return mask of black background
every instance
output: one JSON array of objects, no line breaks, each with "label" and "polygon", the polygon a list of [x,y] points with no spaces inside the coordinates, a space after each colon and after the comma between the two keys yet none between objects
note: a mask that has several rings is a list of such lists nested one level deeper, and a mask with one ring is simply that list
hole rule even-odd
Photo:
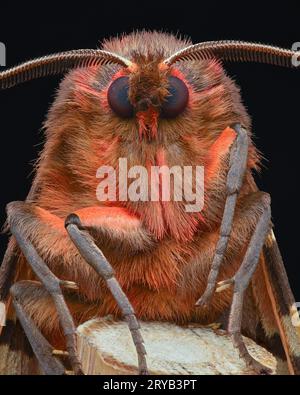
[{"label": "black background", "polygon": [[[80,2],[55,4],[49,2],[37,7],[15,5],[10,7],[1,4],[0,39],[7,46],[7,67],[27,59],[62,50],[96,47],[103,38],[140,29],[158,29],[190,36],[194,42],[222,39],[240,39],[268,43],[290,48],[294,42],[300,41],[300,12],[297,8],[297,2],[285,1],[279,4],[273,2],[256,5],[252,2],[235,4],[225,1],[223,5],[216,2],[167,2],[162,0],[158,2]],[[299,156],[299,104],[300,70],[289,70],[266,65],[248,64],[227,64],[226,68],[229,74],[234,77],[241,87],[243,99],[252,117],[256,143],[265,156],[264,168],[257,181],[261,189],[269,192],[272,197],[273,219],[276,233],[296,300],[300,301],[299,234],[298,184]],[[40,130],[47,111],[53,99],[60,77],[52,77],[47,79],[34,81],[8,91],[0,92],[1,136],[0,169],[0,224],[5,222],[5,205],[12,200],[24,200],[30,187],[32,164],[42,146],[43,136]],[[4,253],[7,238],[4,234],[0,239],[0,254]]]}]

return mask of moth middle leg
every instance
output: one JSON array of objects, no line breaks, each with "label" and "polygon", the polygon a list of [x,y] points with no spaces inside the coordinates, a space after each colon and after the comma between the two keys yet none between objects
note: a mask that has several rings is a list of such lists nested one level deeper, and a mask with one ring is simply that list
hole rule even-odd
[{"label": "moth middle leg", "polygon": [[[196,307],[200,322],[208,317],[209,322],[213,322],[231,306],[231,313],[229,317],[229,322],[225,320],[234,343],[238,348],[241,355],[252,368],[260,373],[267,372],[266,368],[258,364],[249,354],[242,341],[241,332],[256,341],[258,325],[267,319],[268,326],[276,328],[276,323],[265,316],[270,311],[262,312],[257,303],[257,297],[262,298],[266,296],[261,292],[252,296],[253,289],[252,276],[256,274],[256,270],[261,254],[262,245],[271,226],[270,215],[270,196],[260,190],[244,196],[239,199],[232,224],[232,229],[217,281],[217,289],[212,298],[208,309]],[[196,254],[191,263],[186,268],[182,285],[185,289],[189,289],[196,298],[199,290],[205,288],[207,281],[207,274],[210,269],[219,235],[217,230],[216,232],[199,234],[194,246]],[[232,289],[238,293],[234,298],[232,308]],[[246,310],[242,318],[243,306]]]},{"label": "moth middle leg", "polygon": [[234,345],[239,351],[240,355],[246,362],[249,366],[259,373],[269,373],[268,369],[253,358],[249,353],[245,345],[241,334],[243,310],[243,304],[245,292],[249,285],[252,277],[257,267],[264,242],[271,227],[271,218],[270,199],[268,194],[262,194],[260,202],[261,214],[249,243],[241,265],[237,272],[232,278],[219,282],[216,291],[219,292],[233,285],[233,295],[229,318],[228,331],[231,336]]},{"label": "moth middle leg", "polygon": [[32,281],[21,281],[16,283],[11,287],[10,292],[12,296],[12,301],[17,319],[19,320],[21,324],[41,369],[42,373],[50,375],[63,375],[66,373],[66,369],[64,365],[59,359],[54,356],[54,349],[52,346],[40,330],[32,316],[35,314],[38,306],[39,316],[44,316],[46,322],[51,320],[52,325],[56,318],[53,309],[49,295],[45,288],[42,287],[42,285]]},{"label": "moth middle leg", "polygon": [[[65,343],[58,312],[50,294],[40,282],[29,280],[22,280],[15,283],[10,290],[16,315],[22,326],[30,343],[35,355],[44,374],[58,375],[67,374],[72,368],[69,359],[69,354],[65,349]],[[80,322],[82,318],[87,319],[94,317],[97,311],[97,306],[83,301],[79,296],[77,291],[65,288],[63,290],[64,298],[76,325]]]}]

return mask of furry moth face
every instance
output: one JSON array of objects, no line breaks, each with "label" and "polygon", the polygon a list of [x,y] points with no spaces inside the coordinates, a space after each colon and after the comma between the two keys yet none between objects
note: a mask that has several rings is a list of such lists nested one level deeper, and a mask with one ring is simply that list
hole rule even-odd
[{"label": "furry moth face", "polygon": [[178,39],[170,34],[141,32],[104,42],[103,49],[114,52],[131,60],[135,66],[125,69],[117,65],[110,65],[78,69],[69,73],[61,85],[57,99],[50,114],[49,122],[54,124],[57,111],[70,122],[73,117],[75,129],[79,118],[83,120],[86,127],[100,137],[109,136],[127,144],[139,142],[140,146],[152,144],[170,144],[191,138],[212,141],[225,127],[234,122],[240,122],[249,127],[249,120],[241,103],[238,89],[230,78],[225,73],[221,64],[215,60],[189,61],[167,68],[162,63],[163,59],[176,51],[189,45],[189,41]]},{"label": "furry moth face", "polygon": [[[61,83],[56,99],[50,110],[45,124],[46,132],[45,152],[40,159],[41,176],[48,187],[47,192],[43,198],[43,204],[62,216],[70,210],[70,205],[62,202],[72,201],[71,205],[77,206],[79,201],[91,206],[99,203],[95,192],[99,183],[96,177],[97,171],[101,166],[108,166],[118,170],[119,158],[126,158],[128,167],[141,166],[148,169],[152,166],[206,166],[211,148],[224,129],[237,122],[249,127],[249,118],[240,100],[239,90],[231,79],[225,73],[221,64],[215,60],[187,61],[166,68],[162,60],[181,48],[185,48],[189,43],[166,34],[142,32],[111,40],[103,44],[103,49],[127,58],[133,63],[129,68],[116,65],[103,65],[75,69],[68,74]],[[158,235],[162,235],[164,231],[161,207],[150,202],[127,202],[133,212],[143,214],[151,229]],[[182,235],[191,234],[195,219],[186,213],[178,214],[179,204],[174,203],[174,207],[168,211],[171,217],[176,219],[179,224],[173,227]],[[252,167],[257,163],[256,149],[251,147],[249,157]],[[62,197],[57,199],[58,188]]]}]

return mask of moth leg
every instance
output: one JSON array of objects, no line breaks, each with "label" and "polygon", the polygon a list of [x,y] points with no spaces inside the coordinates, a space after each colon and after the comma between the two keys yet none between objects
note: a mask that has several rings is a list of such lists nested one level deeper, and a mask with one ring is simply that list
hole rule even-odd
[{"label": "moth leg", "polygon": [[6,306],[9,299],[9,294],[10,288],[13,282],[14,277],[17,265],[18,258],[16,252],[16,247],[17,245],[15,239],[11,237],[0,268],[0,335],[2,327],[5,325],[6,319]]},{"label": "moth leg", "polygon": [[65,224],[66,229],[71,239],[84,259],[106,282],[107,286],[114,297],[123,315],[127,322],[134,343],[137,351],[138,359],[139,373],[144,375],[148,373],[146,358],[146,351],[144,347],[144,341],[140,332],[140,326],[135,316],[134,310],[115,277],[114,272],[110,264],[105,257],[100,249],[96,245],[92,237],[83,227],[79,218],[76,214],[72,214],[67,217]]},{"label": "moth leg", "polygon": [[204,306],[209,303],[215,290],[217,279],[226,250],[231,232],[237,199],[238,194],[241,188],[246,168],[248,151],[248,137],[247,132],[240,124],[236,124],[231,127],[236,133],[236,138],[230,151],[229,171],[228,171],[226,183],[226,198],[224,211],[220,231],[219,239],[217,243],[215,252],[208,278],[206,290],[196,303],[196,306]]},{"label": "moth leg", "polygon": [[53,348],[42,334],[28,314],[25,310],[23,306],[22,299],[22,295],[27,282],[26,281],[22,281],[16,283],[11,287],[10,292],[13,298],[13,304],[17,317],[21,324],[42,370],[44,374],[49,375],[65,375],[65,367],[58,358],[53,357]]},{"label": "moth leg", "polygon": [[265,193],[262,197],[261,201],[262,209],[262,213],[259,219],[254,232],[251,238],[246,252],[241,265],[236,274],[230,279],[219,282],[218,287],[216,291],[219,292],[233,285],[233,296],[229,318],[228,331],[231,336],[234,345],[239,351],[240,355],[246,362],[249,366],[259,373],[269,373],[269,369],[262,365],[250,355],[245,345],[241,334],[242,316],[244,294],[249,284],[259,261],[260,254],[266,238],[271,226],[271,218],[270,199],[269,195]]},{"label": "moth leg", "polygon": [[82,374],[81,365],[77,357],[76,336],[76,329],[72,317],[64,299],[61,287],[62,286],[70,288],[76,288],[76,285],[72,282],[59,280],[51,271],[39,255],[32,244],[24,235],[24,231],[20,225],[20,218],[18,217],[14,218],[12,210],[8,218],[9,225],[11,233],[13,234],[17,242],[27,261],[40,281],[44,286],[51,296],[57,309],[62,329],[66,338],[66,346],[69,353],[70,363],[76,374]]},{"label": "moth leg", "polygon": [[[9,292],[12,285],[16,270],[18,261],[17,246],[16,240],[11,236],[0,268],[0,336],[2,328],[5,324],[6,320],[6,307],[9,297]],[[38,179],[39,178],[35,177],[27,197],[25,201],[29,201],[35,197],[36,192],[38,188]]]}]

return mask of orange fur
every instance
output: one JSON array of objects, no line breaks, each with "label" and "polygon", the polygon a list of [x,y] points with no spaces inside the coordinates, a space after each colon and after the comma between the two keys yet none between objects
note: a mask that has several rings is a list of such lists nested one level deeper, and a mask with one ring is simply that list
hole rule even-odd
[{"label": "orange fur", "polygon": [[[120,71],[117,65],[71,71],[63,81],[45,124],[46,143],[37,165],[37,177],[40,187],[32,203],[26,206],[27,213],[22,218],[24,228],[40,254],[58,277],[78,283],[81,303],[69,301],[79,323],[93,315],[120,314],[104,283],[82,259],[67,236],[62,223],[67,215],[73,212],[78,214],[83,224],[89,228],[97,243],[113,266],[117,277],[134,307],[139,318],[185,322],[196,321],[206,323],[213,321],[230,305],[230,291],[214,296],[210,311],[194,308],[196,301],[205,289],[209,269],[214,253],[225,201],[225,188],[229,150],[235,134],[228,126],[236,122],[243,123],[250,131],[250,120],[241,102],[238,88],[223,70],[220,64],[213,60],[177,65],[171,70],[161,67],[160,60],[188,43],[165,34],[143,32],[106,42],[103,47],[135,61],[136,67],[130,75],[131,83],[130,97],[133,103],[150,94],[161,104],[167,94],[166,77],[171,73],[183,77],[191,93],[186,111],[176,118],[168,120],[158,118],[155,122],[155,133],[141,134],[139,119],[119,119],[109,107],[106,96],[109,85]],[[102,164],[118,168],[118,158],[127,157],[128,167],[142,165],[149,169],[151,165],[205,166],[205,206],[202,213],[186,213],[183,202],[132,202],[100,203],[96,197],[97,180],[96,171]],[[240,263],[243,253],[260,212],[254,198],[246,199],[246,194],[250,191],[251,173],[259,164],[259,157],[252,143],[250,144],[248,167],[244,185],[240,194],[234,229],[219,279],[233,275]],[[38,306],[32,308],[32,315],[37,317],[37,321],[47,333],[58,331],[57,323],[44,322],[48,300],[39,302],[43,312],[38,313]],[[17,279],[31,279],[34,277],[20,272]]]}]

